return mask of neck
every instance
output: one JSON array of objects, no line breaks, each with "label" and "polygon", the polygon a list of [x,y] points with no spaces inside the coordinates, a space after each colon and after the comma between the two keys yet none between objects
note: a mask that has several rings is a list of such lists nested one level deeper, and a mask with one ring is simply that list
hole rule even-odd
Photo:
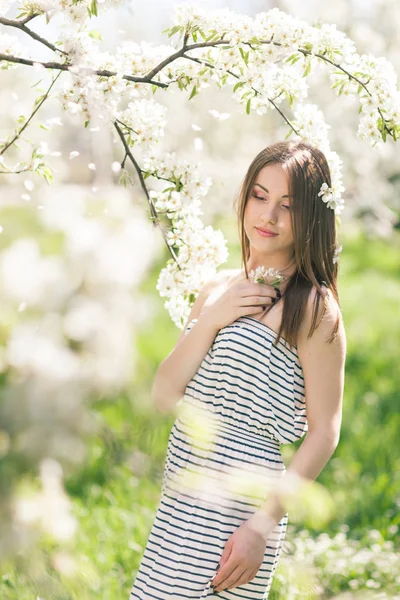
[{"label": "neck", "polygon": [[253,259],[250,257],[247,263],[247,268],[248,272],[262,266],[267,269],[272,268],[280,272],[285,279],[291,275],[295,270],[295,261],[294,256],[290,259],[283,260],[278,258],[268,257],[258,257],[257,259]]}]

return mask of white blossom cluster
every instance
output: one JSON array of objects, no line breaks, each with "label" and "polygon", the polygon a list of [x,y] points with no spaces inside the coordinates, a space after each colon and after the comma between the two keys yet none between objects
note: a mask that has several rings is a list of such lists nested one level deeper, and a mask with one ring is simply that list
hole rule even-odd
[{"label": "white blossom cluster", "polygon": [[[312,585],[318,596],[323,596],[328,592],[337,594],[350,590],[363,594],[359,597],[373,598],[367,592],[379,591],[384,594],[382,598],[397,598],[400,586],[400,557],[392,541],[385,541],[380,532],[376,530],[369,531],[368,536],[362,540],[354,540],[347,537],[348,526],[343,525],[342,530],[333,537],[323,533],[314,538],[305,530],[288,535],[281,561],[275,577],[281,595],[288,597],[300,597]],[[398,527],[394,525],[389,527],[396,532]],[[301,564],[302,575],[298,571]]]},{"label": "white blossom cluster", "polygon": [[167,179],[170,183],[163,190],[150,192],[151,198],[158,213],[166,215],[171,221],[171,228],[167,236],[168,244],[178,252],[178,263],[171,259],[161,272],[157,284],[157,289],[162,297],[167,297],[165,305],[176,325],[182,328],[188,317],[194,297],[208,280],[215,275],[216,267],[227,260],[228,254],[226,243],[221,231],[215,230],[210,226],[205,227],[199,217],[202,213],[201,208],[201,198],[206,195],[211,185],[211,180],[202,176],[199,168],[185,161],[179,159],[172,153],[164,157],[149,155],[145,163],[145,170],[156,179]]},{"label": "white blossom cluster", "polygon": [[[18,452],[41,464],[42,489],[38,492],[36,487],[28,497],[25,489],[15,491],[13,520],[6,532],[2,524],[2,534],[11,548],[19,544],[29,528],[39,526],[56,538],[63,540],[74,534],[75,522],[70,512],[70,505],[62,486],[61,463],[79,464],[84,457],[85,448],[82,438],[93,427],[84,404],[94,395],[111,394],[129,386],[135,371],[136,358],[134,337],[146,309],[139,299],[138,287],[160,249],[161,242],[147,219],[133,203],[129,193],[120,186],[102,187],[93,192],[78,186],[58,186],[56,194],[50,187],[34,193],[28,179],[26,187],[32,195],[29,203],[17,209],[21,222],[30,220],[36,236],[5,237],[0,255],[0,317],[3,343],[0,355],[0,372],[7,375],[7,385],[3,391],[3,414],[16,415],[15,420],[7,424],[20,440]],[[12,480],[7,483],[13,491]]]},{"label": "white blossom cluster", "polygon": [[[90,12],[92,8],[93,4],[92,0],[60,0],[24,0],[19,3],[20,14],[25,15],[46,13],[47,17],[51,18],[58,13],[61,13],[75,24],[80,25],[84,23],[90,16]],[[96,0],[96,8],[99,4],[102,9],[117,7],[124,0]],[[0,4],[0,16],[6,15],[12,3],[7,0],[2,0]]]},{"label": "white blossom cluster", "polygon": [[21,493],[17,494],[14,510],[17,524],[15,528],[21,525],[32,526],[37,526],[57,540],[65,541],[73,536],[77,527],[77,522],[72,513],[72,502],[65,492],[63,484],[63,471],[59,462],[53,459],[46,458],[40,462],[40,478],[41,488],[39,492],[35,490],[28,496]]},{"label": "white blossom cluster", "polygon": [[266,269],[264,266],[260,266],[253,270],[249,271],[249,278],[255,283],[265,283],[274,286],[278,286],[282,282],[284,278],[279,270],[277,270],[271,267]]},{"label": "white blossom cluster", "polygon": [[397,75],[391,63],[383,57],[377,58],[371,55],[354,55],[352,62],[342,64],[343,68],[353,73],[357,73],[357,77],[367,88],[362,87],[357,81],[348,78],[343,74],[335,72],[331,76],[336,92],[351,95],[359,94],[361,107],[360,120],[358,130],[359,138],[367,139],[374,145],[386,138],[387,131],[384,126],[383,119],[387,120],[386,124],[390,129],[399,125],[400,121],[400,93],[397,88]]},{"label": "white blossom cluster", "polygon": [[[22,45],[16,37],[5,33],[0,33],[0,53],[3,54],[19,57],[22,56],[26,57],[30,55],[29,54]],[[12,68],[16,68],[18,64],[13,62],[1,61],[0,64],[0,68],[4,70]]]},{"label": "white blossom cluster", "polygon": [[[176,9],[173,26],[169,30],[171,45],[154,46],[144,43],[122,42],[114,54],[100,50],[98,41],[91,38],[85,22],[91,13],[95,14],[98,7],[105,8],[118,4],[118,0],[105,1],[39,0],[20,3],[22,12],[41,10],[51,15],[60,11],[67,16],[67,26],[61,36],[62,50],[68,53],[72,65],[64,78],[65,84],[60,96],[63,107],[72,114],[82,114],[87,124],[93,115],[112,126],[117,119],[129,147],[135,147],[148,163],[158,141],[162,138],[165,125],[165,108],[148,97],[158,86],[188,91],[192,97],[211,84],[232,86],[232,94],[244,111],[262,114],[287,100],[294,113],[294,119],[286,118],[291,132],[321,149],[327,157],[332,177],[331,186],[324,182],[319,195],[328,208],[338,214],[343,210],[341,160],[329,147],[328,127],[316,105],[304,103],[308,95],[307,76],[319,66],[325,66],[331,74],[333,88],[340,94],[359,96],[362,107],[358,132],[373,143],[390,133],[395,138],[400,136],[399,97],[395,72],[386,60],[357,54],[354,43],[333,25],[312,26],[275,8],[251,18],[226,9],[210,10],[184,5]],[[198,289],[194,273],[200,282],[222,262],[226,254],[221,234],[202,226],[200,204],[209,184],[192,165],[184,165],[168,157],[158,158],[159,165],[142,166],[143,173],[168,182],[163,189],[152,190],[151,198],[156,211],[170,221],[166,238],[176,259],[160,275],[159,292],[167,298],[167,306],[175,323],[182,325]],[[150,74],[151,81],[128,81],[123,75],[145,79]],[[98,70],[112,71],[115,75],[97,75]],[[178,47],[179,55],[168,61]],[[188,50],[182,52],[183,42]],[[155,68],[164,61],[162,68]],[[339,253],[335,251],[335,262]]]},{"label": "white blossom cluster", "polygon": [[138,145],[143,152],[151,151],[158,142],[164,135],[164,130],[166,123],[166,108],[159,103],[155,102],[153,98],[148,99],[139,99],[129,103],[126,109],[116,112],[114,116],[130,128],[126,137],[130,146]]},{"label": "white blossom cluster", "polygon": [[[1,293],[3,300],[3,310],[27,313],[10,332],[3,368],[18,369],[20,376],[65,383],[75,381],[89,389],[104,389],[125,385],[131,376],[133,361],[130,323],[136,323],[131,294],[144,275],[157,248],[151,226],[131,204],[128,194],[123,190],[109,189],[109,197],[87,197],[87,192],[79,188],[62,189],[55,195],[41,191],[40,221],[47,231],[62,235],[62,252],[47,255],[42,252],[38,240],[31,238],[22,238],[14,241],[0,254]],[[80,351],[71,348],[71,341],[80,345]]]}]

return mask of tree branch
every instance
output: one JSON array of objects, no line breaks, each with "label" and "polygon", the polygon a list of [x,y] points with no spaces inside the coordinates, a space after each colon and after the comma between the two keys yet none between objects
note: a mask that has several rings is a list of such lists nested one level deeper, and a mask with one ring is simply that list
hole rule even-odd
[{"label": "tree branch", "polygon": [[68,56],[67,52],[60,49],[48,41],[26,26],[26,23],[33,19],[37,15],[33,15],[23,21],[8,19],[4,17],[0,17],[0,23],[6,26],[13,27],[19,29],[30,36],[30,37],[44,45],[50,49],[55,52],[59,52],[67,56]]},{"label": "tree branch", "polygon": [[[182,57],[215,68],[213,65],[205,61],[201,63],[200,59],[186,55],[187,52],[200,48],[215,47],[222,45],[230,45],[230,41],[223,39],[214,41],[197,43],[186,45],[187,38],[185,38],[183,46],[177,51],[162,61],[143,77],[136,77],[123,74],[122,78],[134,82],[151,84],[163,88],[167,88],[171,83],[163,83],[153,80],[153,77],[159,73],[163,68],[177,59]],[[69,65],[53,62],[43,62],[2,54],[0,54],[0,61],[3,60],[32,66],[36,63],[40,64],[46,68],[62,70],[68,70],[71,65]],[[361,81],[340,65],[322,54],[316,53],[298,47],[297,51],[305,55],[311,55],[321,59],[344,72],[348,77],[361,85],[370,96],[372,96],[365,83]],[[94,75],[109,77],[117,75],[117,73],[107,70],[92,70]],[[281,115],[298,136],[298,133],[276,105],[273,100],[268,99]],[[380,108],[377,109],[384,123],[387,133],[391,136],[391,132],[386,124],[387,121],[383,115]],[[274,42],[272,38],[270,40],[260,41],[260,44],[272,44],[280,47],[282,44],[278,42]],[[237,75],[229,71],[226,71],[237,78]],[[247,42],[246,44],[252,47],[251,43]],[[254,90],[257,94],[259,91]]]},{"label": "tree branch", "polygon": [[[300,135],[290,121],[274,101],[274,100],[268,97],[268,100],[282,117],[296,135]],[[195,62],[209,67],[215,69],[215,66],[208,62],[209,61],[205,61],[189,56],[184,55],[182,57]],[[240,77],[231,70],[225,71],[235,78],[240,80]],[[260,95],[260,92],[251,85],[251,89],[257,94]]]},{"label": "tree branch", "polygon": [[[371,92],[368,89],[366,84],[353,75],[339,64],[335,62],[323,55],[319,53],[314,54],[308,51],[301,49],[297,50],[305,55],[308,54],[312,54],[317,57],[331,64],[340,70],[347,75],[349,79],[352,79],[362,86],[369,96],[372,96]],[[386,123],[387,120],[384,117],[380,108],[377,109],[384,123],[387,133],[391,136],[391,132],[387,126]]]},{"label": "tree branch", "polygon": [[188,51],[199,48],[210,47],[215,47],[222,44],[228,44],[230,43],[224,40],[220,40],[213,42],[205,42],[193,44],[187,46],[185,45],[179,50],[165,59],[149,72],[146,77],[151,79],[166,66],[177,59],[181,57]]},{"label": "tree branch", "polygon": [[47,91],[42,98],[33,111],[28,119],[16,133],[10,142],[7,143],[0,151],[0,156],[4,154],[7,150],[19,137],[22,133],[27,127],[34,116],[39,110],[42,105],[48,97],[52,88],[61,74],[60,71],[55,77]]},{"label": "tree branch", "polygon": [[138,175],[140,183],[150,207],[151,219],[154,225],[158,225],[160,229],[163,236],[165,242],[172,257],[180,270],[180,266],[177,257],[173,249],[168,242],[164,231],[153,202],[149,194],[143,175],[142,171],[136,160],[133,155],[127,143],[124,135],[118,123],[115,120],[114,125],[122,142],[124,146],[125,152],[124,163],[127,155],[129,157]]},{"label": "tree branch", "polygon": [[[48,69],[53,69],[63,71],[69,71],[73,64],[66,64],[55,62],[49,62],[37,61],[0,53],[0,61],[5,60],[3,61],[32,66],[38,64]],[[122,78],[137,83],[145,83],[157,86],[163,88],[167,88],[169,84],[151,80],[147,77],[136,77],[128,75],[123,75]],[[105,70],[95,70],[87,69],[91,70],[93,75],[108,77],[116,76],[118,73],[113,71]]]}]

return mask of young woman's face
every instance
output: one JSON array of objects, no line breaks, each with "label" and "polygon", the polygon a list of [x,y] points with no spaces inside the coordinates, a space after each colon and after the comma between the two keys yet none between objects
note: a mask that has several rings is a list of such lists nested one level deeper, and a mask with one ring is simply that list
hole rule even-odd
[{"label": "young woman's face", "polygon": [[[290,211],[292,204],[292,199],[289,194],[287,174],[279,164],[270,164],[261,169],[250,192],[244,212],[244,229],[249,240],[251,249],[261,254],[265,253],[280,256],[284,260],[291,260],[294,253],[294,241]],[[269,235],[261,230],[268,230],[276,235]]]}]

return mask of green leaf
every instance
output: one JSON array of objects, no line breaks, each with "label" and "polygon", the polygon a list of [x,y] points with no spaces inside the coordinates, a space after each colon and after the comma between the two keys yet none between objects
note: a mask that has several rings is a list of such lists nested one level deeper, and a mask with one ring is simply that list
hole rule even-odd
[{"label": "green leaf", "polygon": [[90,13],[95,16],[98,16],[97,5],[97,0],[92,0],[90,8]]},{"label": "green leaf", "polygon": [[168,37],[171,37],[177,33],[181,30],[181,26],[177,25],[169,29],[168,28],[163,31],[162,33],[168,33]]},{"label": "green leaf", "polygon": [[193,88],[189,97],[189,101],[190,100],[195,96],[197,92],[197,89],[196,84]]},{"label": "green leaf", "polygon": [[93,38],[91,39],[96,39],[102,41],[103,41],[103,39],[100,32],[97,30],[92,30],[88,32],[89,37]]},{"label": "green leaf", "polygon": [[309,62],[306,67],[303,73],[303,77],[307,77],[309,74],[311,70],[311,63]]},{"label": "green leaf", "polygon": [[300,55],[296,53],[291,55],[284,61],[293,64],[297,62],[300,59]]},{"label": "green leaf", "polygon": [[35,107],[42,101],[45,96],[44,94],[42,95],[41,95],[37,97],[36,98],[34,102],[34,107]]},{"label": "green leaf", "polygon": [[241,81],[240,81],[234,86],[233,91],[234,92],[245,84],[245,82]]},{"label": "green leaf", "polygon": [[244,62],[245,62],[246,66],[248,66],[248,63],[249,51],[247,52],[244,51],[242,47],[240,47],[239,50],[240,53]]},{"label": "green leaf", "polygon": [[251,104],[251,98],[249,98],[248,102],[247,100],[246,109],[246,114],[250,114]]}]

